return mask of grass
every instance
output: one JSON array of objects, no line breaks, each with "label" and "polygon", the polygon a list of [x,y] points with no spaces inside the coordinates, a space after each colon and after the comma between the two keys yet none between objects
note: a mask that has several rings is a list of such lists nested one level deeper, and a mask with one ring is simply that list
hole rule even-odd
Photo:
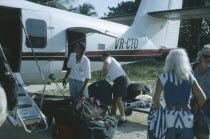
[{"label": "grass", "polygon": [[[152,80],[156,79],[161,72],[162,74],[162,69],[164,64],[162,60],[160,59],[157,60],[153,59],[146,59],[133,63],[125,65],[122,66],[124,70],[128,76],[130,81],[137,81]],[[99,75],[99,73],[97,70],[96,72],[92,72],[92,77],[91,82],[95,82],[97,79]]]},{"label": "grass", "polygon": [[162,73],[163,63],[164,62],[159,62],[153,59],[147,59],[145,60],[144,60],[134,63],[126,65],[123,66],[123,68],[127,74],[130,80],[133,81],[138,81],[149,80],[153,80],[157,78],[160,73]]}]

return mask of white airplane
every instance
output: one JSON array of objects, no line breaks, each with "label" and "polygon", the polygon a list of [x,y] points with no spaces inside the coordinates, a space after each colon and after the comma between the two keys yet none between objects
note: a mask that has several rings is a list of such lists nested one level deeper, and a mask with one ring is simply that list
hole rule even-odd
[{"label": "white airplane", "polygon": [[[147,56],[156,56],[165,54],[177,47],[179,34],[180,20],[183,19],[209,17],[209,12],[208,8],[186,9],[180,9],[182,6],[182,0],[142,0],[134,21],[132,25],[128,26],[74,13],[53,8],[48,7],[22,0],[0,0],[0,44],[5,48],[9,49],[11,53],[8,58],[12,71],[19,84],[25,84],[44,83],[43,78],[47,81],[52,80],[48,77],[52,74],[54,74],[56,78],[63,78],[69,54],[73,51],[75,43],[81,41],[86,42],[86,54],[91,61],[91,67],[92,71],[100,69],[102,65],[101,59],[100,57],[103,53],[108,52],[123,64],[130,62],[136,61],[140,58]],[[22,89],[27,91],[26,87],[21,87],[18,92]],[[14,124],[19,126],[19,123]]]},{"label": "white airplane", "polygon": [[[122,63],[136,61],[143,56],[155,56],[165,54],[170,50],[176,48],[178,41],[179,29],[180,21],[171,21],[166,19],[156,18],[147,14],[156,11],[161,11],[165,10],[178,9],[182,7],[182,0],[142,0],[142,1],[133,23],[130,27],[124,25],[111,22],[95,18],[57,9],[44,6],[30,2],[21,0],[0,0],[0,44],[5,47],[9,48],[12,52],[11,56],[9,60],[13,72],[19,73],[25,84],[43,83],[43,80],[40,74],[26,34],[28,34],[35,54],[42,72],[46,80],[50,80],[48,75],[54,74],[56,78],[62,78],[64,75],[64,68],[67,61],[69,53],[73,51],[75,42],[82,41],[86,43],[86,54],[91,61],[91,65],[92,71],[98,70],[101,66],[102,63],[100,57],[104,52],[108,52]],[[24,30],[25,27],[26,33]]]}]

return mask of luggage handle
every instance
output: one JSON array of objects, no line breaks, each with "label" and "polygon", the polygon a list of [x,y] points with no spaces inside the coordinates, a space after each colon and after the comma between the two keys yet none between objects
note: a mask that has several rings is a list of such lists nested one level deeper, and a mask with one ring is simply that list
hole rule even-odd
[{"label": "luggage handle", "polygon": [[108,81],[108,76],[110,75],[107,74],[105,75],[99,75],[97,79],[97,81],[104,80]]}]

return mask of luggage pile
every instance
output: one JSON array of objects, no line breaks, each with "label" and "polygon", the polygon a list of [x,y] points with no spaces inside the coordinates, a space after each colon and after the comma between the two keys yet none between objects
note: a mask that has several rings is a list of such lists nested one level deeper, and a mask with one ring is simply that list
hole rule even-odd
[{"label": "luggage pile", "polygon": [[133,102],[127,103],[127,107],[132,108],[143,108],[150,107],[151,106],[150,102],[146,101],[135,101]]},{"label": "luggage pile", "polygon": [[88,87],[89,93],[90,98],[80,97],[73,99],[69,100],[65,99],[61,101],[44,101],[43,106],[43,113],[45,113],[49,119],[48,121],[50,124],[54,117],[55,124],[52,131],[52,138],[55,139],[108,139],[112,139],[116,130],[117,126],[118,120],[106,114],[108,108],[112,103],[112,90],[111,86],[108,82],[104,80],[100,80],[92,84]]},{"label": "luggage pile", "polygon": [[139,95],[143,95],[151,93],[150,92],[150,90],[146,85],[142,84],[135,83],[135,84],[132,83],[128,85],[127,90],[127,101],[135,101],[137,96]]},{"label": "luggage pile", "polygon": [[115,131],[117,127],[118,120],[104,113],[107,111],[105,110],[101,107],[101,103],[100,101],[96,99],[84,98],[79,98],[77,99],[76,99],[73,105],[73,111],[74,113],[80,121],[80,127],[78,131],[79,133],[83,133],[82,134],[78,134],[78,138],[81,139],[111,139],[114,135]]},{"label": "luggage pile", "polygon": [[152,97],[149,95],[148,94],[150,93],[150,89],[145,85],[144,84],[140,84],[134,83],[136,84],[130,83],[132,84],[128,85],[127,90],[127,98],[123,98],[124,102],[126,102],[124,106],[125,108],[125,112],[126,116],[130,116],[132,114],[132,110],[129,109],[147,108],[146,109],[150,107],[152,104]]},{"label": "luggage pile", "polygon": [[67,106],[58,108],[55,109],[54,113],[55,125],[52,131],[52,135],[53,139],[106,139],[111,139],[114,135],[117,125],[118,120],[104,113],[104,109],[100,107],[100,101],[96,99],[84,98],[79,98],[75,99],[71,106]]}]

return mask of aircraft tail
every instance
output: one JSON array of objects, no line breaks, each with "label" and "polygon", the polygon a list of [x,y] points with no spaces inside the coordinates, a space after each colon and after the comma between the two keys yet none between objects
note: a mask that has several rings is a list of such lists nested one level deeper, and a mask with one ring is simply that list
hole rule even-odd
[{"label": "aircraft tail", "polygon": [[178,43],[179,30],[180,26],[180,20],[176,21],[172,21],[167,19],[160,18],[156,18],[149,15],[148,13],[158,11],[162,11],[174,9],[178,9],[182,8],[182,6],[183,0],[142,0],[139,8],[133,23],[127,33],[129,35],[125,37],[128,37],[137,36],[142,39],[146,40],[145,43],[140,46],[141,49],[153,49],[176,48]]}]

